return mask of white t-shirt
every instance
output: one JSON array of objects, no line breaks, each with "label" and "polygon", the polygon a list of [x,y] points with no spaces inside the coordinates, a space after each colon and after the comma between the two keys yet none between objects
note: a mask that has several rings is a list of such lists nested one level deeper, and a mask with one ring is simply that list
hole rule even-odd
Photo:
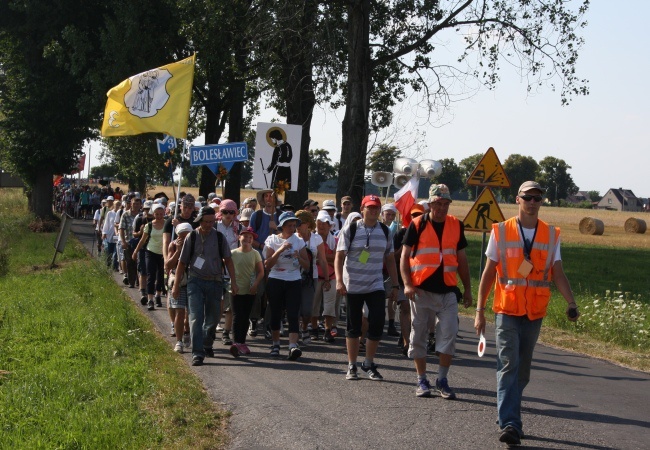
[{"label": "white t-shirt", "polygon": [[[300,266],[298,259],[294,255],[295,251],[300,251],[305,245],[304,241],[294,233],[287,240],[292,244],[291,248],[284,251],[279,257],[276,263],[271,269],[268,277],[288,281],[295,281],[301,279]],[[279,235],[269,235],[265,242],[265,246],[272,249],[275,253],[286,241]]]},{"label": "white t-shirt", "polygon": [[[312,265],[312,275],[314,279],[318,279],[318,257],[317,259],[318,254],[317,250],[319,245],[323,243],[322,237],[316,233],[312,233],[308,241],[306,242],[306,246],[312,253],[313,260]],[[302,240],[302,238],[297,232],[296,235],[297,237]]]},{"label": "white t-shirt", "polygon": [[[494,230],[492,230],[485,254],[488,258],[495,262],[499,262],[499,255],[496,240],[494,237]],[[528,238],[531,242],[535,234],[535,228],[526,228],[522,227],[524,237],[521,238],[522,245],[524,243],[524,239]],[[561,260],[560,247],[560,238],[558,238],[555,250],[555,258],[553,262],[554,263]]]}]

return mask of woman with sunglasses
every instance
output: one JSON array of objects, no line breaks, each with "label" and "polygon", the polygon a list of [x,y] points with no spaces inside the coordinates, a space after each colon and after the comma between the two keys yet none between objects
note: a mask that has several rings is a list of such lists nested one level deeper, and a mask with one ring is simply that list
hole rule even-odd
[{"label": "woman with sunglasses", "polygon": [[[237,248],[239,244],[239,233],[242,227],[237,219],[239,212],[236,204],[233,200],[225,199],[219,205],[219,213],[215,227],[220,232],[224,235],[230,249],[233,250]],[[225,315],[225,320],[222,338],[222,343],[229,346],[233,344],[230,334],[232,327],[233,320],[232,307],[232,296],[230,290],[230,277],[227,270],[224,275],[224,292],[222,304],[222,314]]]}]

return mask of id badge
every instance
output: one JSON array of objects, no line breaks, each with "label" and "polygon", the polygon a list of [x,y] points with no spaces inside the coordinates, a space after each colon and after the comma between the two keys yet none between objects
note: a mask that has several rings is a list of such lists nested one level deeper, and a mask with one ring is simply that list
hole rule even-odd
[{"label": "id badge", "polygon": [[360,255],[359,258],[359,262],[363,264],[366,264],[369,258],[370,254],[366,249],[362,250]]},{"label": "id badge", "polygon": [[518,269],[518,273],[524,277],[524,278],[527,277],[532,270],[533,268],[533,264],[529,261],[530,260],[524,259]]},{"label": "id badge", "polygon": [[202,257],[198,256],[195,261],[193,265],[197,270],[200,270],[202,267],[205,261]]}]

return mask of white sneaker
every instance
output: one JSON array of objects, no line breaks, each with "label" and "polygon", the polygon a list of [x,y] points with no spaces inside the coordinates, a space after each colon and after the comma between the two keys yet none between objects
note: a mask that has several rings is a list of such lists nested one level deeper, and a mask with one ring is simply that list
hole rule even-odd
[{"label": "white sneaker", "polygon": [[183,335],[183,343],[185,346],[189,346],[191,343],[191,338],[189,333],[187,333]]},{"label": "white sneaker", "polygon": [[310,345],[311,343],[311,339],[310,332],[308,331],[303,331],[302,334],[301,338],[304,345]]},{"label": "white sneaker", "polygon": [[217,332],[223,332],[224,330],[224,328],[219,324],[218,326],[217,324],[216,331]]},{"label": "white sneaker", "polygon": [[176,344],[174,348],[174,351],[179,353],[183,353],[184,348],[183,343],[183,342],[179,340]]}]

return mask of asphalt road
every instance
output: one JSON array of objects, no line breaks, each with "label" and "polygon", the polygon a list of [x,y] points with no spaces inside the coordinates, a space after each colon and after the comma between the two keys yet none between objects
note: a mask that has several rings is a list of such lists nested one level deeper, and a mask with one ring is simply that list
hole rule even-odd
[{"label": "asphalt road", "polygon": [[[215,358],[207,358],[204,366],[191,368],[203,382],[211,397],[232,412],[230,427],[232,449],[319,449],[368,448],[391,449],[412,448],[461,449],[504,448],[498,441],[496,414],[494,329],[487,329],[488,346],[484,358],[477,358],[477,339],[469,319],[462,317],[456,356],[449,374],[449,382],[459,398],[450,402],[439,397],[419,398],[415,397],[416,377],[412,362],[398,352],[395,337],[382,342],[375,360],[384,378],[381,382],[368,380],[360,370],[360,381],[345,381],[346,361],[344,338],[338,338],[337,344],[326,344],[319,341],[303,349],[303,356],[296,362],[286,361],[286,339],[283,340],[282,357],[276,360],[268,356],[269,342],[262,336],[247,339],[253,355],[234,359],[220,341],[215,342]],[[523,411],[525,437],[521,447],[532,448],[597,449],[650,449],[650,375],[622,368],[610,363],[537,344],[531,381],[525,392]],[[148,312],[139,302],[139,291],[124,286],[117,272],[114,279],[129,295],[140,310],[153,321],[172,350],[173,338],[168,337],[170,325],[166,309]],[[90,222],[75,221],[72,230],[90,251],[93,235]],[[438,358],[430,357],[428,378],[434,381]],[[181,356],[190,365],[191,355],[186,353]]]}]

